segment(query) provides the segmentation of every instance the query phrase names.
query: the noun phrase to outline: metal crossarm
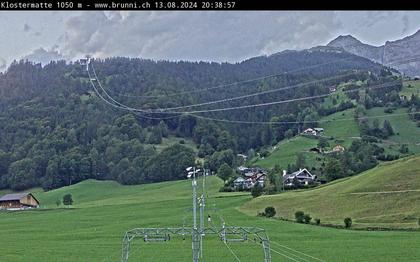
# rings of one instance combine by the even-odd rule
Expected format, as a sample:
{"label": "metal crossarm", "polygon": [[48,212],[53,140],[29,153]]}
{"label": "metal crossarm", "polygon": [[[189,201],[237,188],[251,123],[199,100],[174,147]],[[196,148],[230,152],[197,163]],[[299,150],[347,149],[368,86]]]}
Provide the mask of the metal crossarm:
{"label": "metal crossarm", "polygon": [[[128,262],[131,245],[131,241],[135,238],[140,238],[147,239],[147,241],[160,241],[165,242],[170,241],[170,235],[178,235],[183,236],[188,235],[192,235],[193,262],[198,262],[200,257],[199,256],[201,247],[202,235],[204,234],[215,235],[219,235],[224,242],[244,242],[249,240],[252,235],[254,240],[259,242],[263,248],[264,262],[271,262],[270,246],[268,237],[264,229],[255,227],[245,227],[231,226],[227,227],[225,226],[220,228],[208,227],[201,229],[203,230],[184,227],[172,228],[135,228],[126,232],[123,237],[122,256],[121,262]],[[229,236],[240,236],[240,238],[229,238]]]}

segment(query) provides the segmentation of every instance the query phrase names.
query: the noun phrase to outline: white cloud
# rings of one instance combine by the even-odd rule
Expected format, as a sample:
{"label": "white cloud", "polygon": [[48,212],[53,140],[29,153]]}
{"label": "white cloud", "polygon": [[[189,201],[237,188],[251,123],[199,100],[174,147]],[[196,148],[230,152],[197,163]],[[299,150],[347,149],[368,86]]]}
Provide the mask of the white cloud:
{"label": "white cloud", "polygon": [[29,54],[23,57],[22,58],[22,59],[31,61],[45,65],[52,61],[61,60],[65,58],[58,52],[57,47],[58,46],[54,46],[51,50],[47,50],[43,48],[39,48],[34,50]]}
{"label": "white cloud", "polygon": [[6,69],[7,66],[7,62],[4,58],[0,57],[0,71],[4,71],[2,70]]}
{"label": "white cloud", "polygon": [[238,61],[255,55],[269,54],[287,49],[299,49],[311,47],[334,37],[334,29],[341,26],[333,12],[105,12],[89,12],[70,18],[66,21],[66,29],[62,51],[69,57],[79,57],[89,53],[99,57],[116,56],[127,56],[159,59],[180,60]]}

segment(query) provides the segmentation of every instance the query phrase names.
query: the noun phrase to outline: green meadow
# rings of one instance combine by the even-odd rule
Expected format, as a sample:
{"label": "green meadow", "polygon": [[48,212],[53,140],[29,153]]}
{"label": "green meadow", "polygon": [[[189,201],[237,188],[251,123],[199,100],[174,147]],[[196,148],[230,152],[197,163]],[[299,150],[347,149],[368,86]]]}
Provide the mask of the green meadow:
{"label": "green meadow", "polygon": [[[120,261],[122,238],[125,231],[138,227],[174,227],[192,225],[191,200],[191,181],[186,180],[135,186],[123,186],[114,182],[89,180],[74,185],[47,192],[38,192],[34,194],[41,201],[42,209],[30,211],[0,212],[0,247],[1,261]],[[217,177],[209,177],[207,181],[207,214],[211,215],[213,223],[206,226],[221,226],[223,220],[228,225],[264,227],[270,239],[272,251],[272,261],[420,261],[420,233],[396,231],[388,232],[376,232],[336,229],[256,217],[257,211],[268,205],[275,205],[280,215],[287,214],[289,206],[281,206],[282,199],[291,200],[287,196],[293,194],[306,194],[310,197],[314,197],[315,190],[304,192],[288,193],[275,196],[261,197],[253,200],[249,193],[219,193],[218,190],[222,183]],[[191,241],[188,237],[184,240],[174,235],[168,243],[147,243],[140,239],[134,241],[131,247],[130,261],[191,261]],[[244,243],[228,243],[229,248],[215,236],[207,235],[203,245],[203,261],[263,261],[262,247],[251,239]],[[67,193],[73,194],[74,205],[70,207],[56,206],[56,201]],[[292,209],[305,209],[306,201],[299,197]],[[385,214],[392,214],[394,210],[382,209]],[[345,182],[335,182],[337,186]]]}
{"label": "green meadow", "polygon": [[[286,168],[288,164],[293,164],[296,162],[297,154],[301,153],[305,155],[308,163],[314,166],[318,165],[320,161],[315,159],[322,156],[309,151],[310,148],[318,146],[319,139],[301,136],[297,136],[290,139],[291,140],[286,139],[280,142],[274,147],[271,150],[269,156],[263,159],[259,158],[255,158],[250,161],[250,164],[268,169],[273,168],[276,164],[283,168]],[[323,136],[327,138],[331,148],[337,145],[341,145],[345,147],[350,146],[351,142],[356,139],[360,139],[360,132],[357,124],[354,119],[354,109],[349,109],[344,111],[338,112],[322,118],[322,122],[318,125],[325,129]]]}
{"label": "green meadow", "polygon": [[296,211],[302,211],[310,214],[313,219],[317,218],[321,219],[321,223],[343,225],[344,218],[348,217],[352,218],[354,227],[362,228],[373,227],[402,228],[419,228],[418,222],[420,217],[420,156],[401,159],[396,161],[383,163],[377,167],[355,176],[335,181],[311,190],[291,191],[275,195],[263,196],[248,202],[241,207],[242,212],[252,215],[271,205],[277,209],[277,216],[292,220]]}

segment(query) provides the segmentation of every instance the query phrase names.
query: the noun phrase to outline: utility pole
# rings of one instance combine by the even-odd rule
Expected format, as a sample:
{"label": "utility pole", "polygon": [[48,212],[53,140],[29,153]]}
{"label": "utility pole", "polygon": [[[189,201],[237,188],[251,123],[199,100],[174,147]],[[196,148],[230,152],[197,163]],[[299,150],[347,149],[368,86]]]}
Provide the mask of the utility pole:
{"label": "utility pole", "polygon": [[202,194],[200,198],[200,239],[200,256],[202,259],[203,255],[203,249],[202,245],[203,243],[204,229],[204,219],[205,201],[205,183],[207,172],[205,168],[204,170],[203,177],[202,190]]}
{"label": "utility pole", "polygon": [[193,167],[193,178],[192,182],[193,194],[193,226],[196,231],[197,227],[197,219],[196,215],[197,203],[197,194],[196,190],[197,186],[196,175],[196,169],[197,168]]}
{"label": "utility pole", "polygon": [[[197,229],[197,188],[196,173],[200,170],[198,169],[197,171],[195,165],[194,167],[190,167],[186,169],[187,171],[189,176],[191,175],[192,177],[192,186],[193,194],[192,198],[193,202],[193,219],[192,240],[192,254],[193,262],[198,262],[199,260],[202,238],[201,240],[201,236],[197,233],[202,231]],[[191,174],[191,170],[191,169],[193,170]]]}

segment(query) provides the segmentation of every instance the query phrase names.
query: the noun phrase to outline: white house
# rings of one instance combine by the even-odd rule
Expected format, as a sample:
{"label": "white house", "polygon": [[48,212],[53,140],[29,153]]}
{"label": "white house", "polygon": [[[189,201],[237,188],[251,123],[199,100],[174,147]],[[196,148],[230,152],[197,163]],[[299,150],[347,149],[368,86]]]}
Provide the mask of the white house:
{"label": "white house", "polygon": [[308,128],[304,130],[303,133],[304,134],[308,135],[312,135],[316,136],[317,134],[317,133],[314,129],[310,128]]}
{"label": "white house", "polygon": [[287,174],[286,170],[283,170],[283,180],[284,186],[293,186],[293,180],[296,178],[302,186],[303,185],[307,185],[315,181],[317,177],[315,176],[317,175],[313,175],[305,168],[303,169],[301,169],[290,174]]}
{"label": "white house", "polygon": [[316,136],[324,132],[324,128],[308,128],[306,129],[301,133],[307,135],[311,135]]}

